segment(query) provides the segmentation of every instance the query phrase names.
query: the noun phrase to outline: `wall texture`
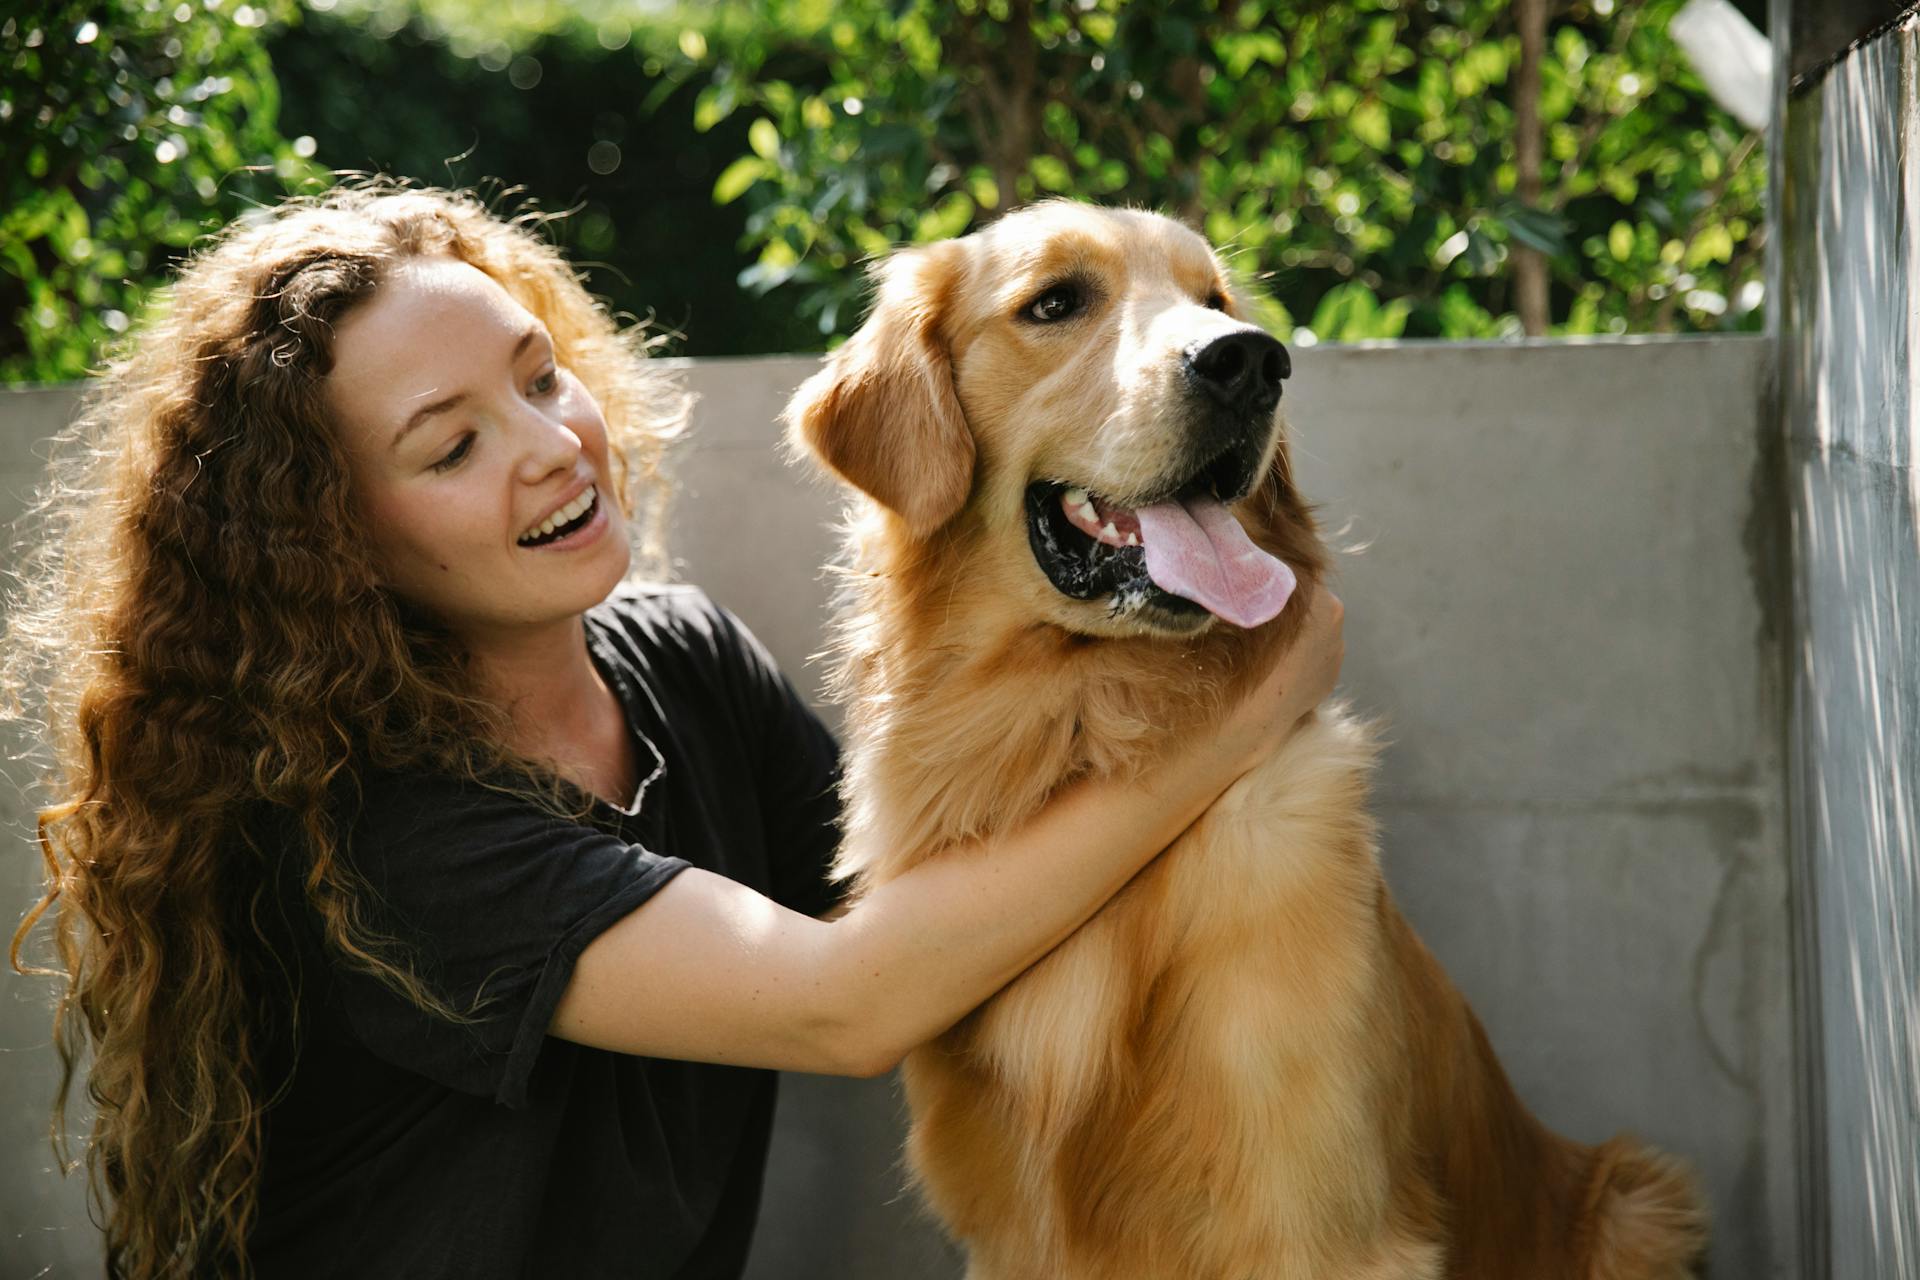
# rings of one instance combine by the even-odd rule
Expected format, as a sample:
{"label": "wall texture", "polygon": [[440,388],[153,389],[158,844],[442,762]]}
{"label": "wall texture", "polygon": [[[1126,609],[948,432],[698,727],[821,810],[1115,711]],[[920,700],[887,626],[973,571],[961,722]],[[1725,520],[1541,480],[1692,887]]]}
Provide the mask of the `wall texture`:
{"label": "wall texture", "polygon": [[1791,798],[1801,934],[1807,954],[1803,1028],[1808,1080],[1809,1276],[1920,1276],[1920,809],[1920,370],[1920,16],[1911,14],[1796,82],[1786,107],[1777,216],[1783,312],[1780,363],[1793,560]]}
{"label": "wall texture", "polygon": [[[79,1176],[61,1180],[48,1138],[49,1111],[58,1074],[51,1042],[51,987],[47,979],[23,977],[0,968],[0,1277],[94,1277],[101,1273],[98,1239],[88,1228]],[[0,518],[9,534],[0,567],[11,571],[19,517],[40,480],[44,455],[40,443],[64,426],[76,399],[73,389],[20,390],[0,388]],[[0,930],[8,937],[41,888],[41,862],[32,842],[33,824],[25,788],[32,779],[16,758],[26,743],[14,723],[0,723],[4,771],[0,778]]]}
{"label": "wall texture", "polygon": [[[1345,554],[1338,588],[1349,608],[1345,693],[1387,722],[1390,742],[1377,789],[1390,881],[1408,914],[1474,1004],[1522,1093],[1553,1126],[1588,1140],[1628,1127],[1694,1161],[1714,1202],[1716,1280],[1788,1276],[1797,1252],[1786,857],[1779,679],[1781,569],[1761,533],[1779,506],[1763,463],[1764,340],[1718,339],[1509,345],[1397,345],[1299,350],[1287,401],[1302,481]],[[687,371],[703,398],[674,513],[678,570],[745,617],[804,688],[815,689],[835,496],[783,465],[773,419],[811,360],[705,361]],[[897,1172],[898,1108],[890,1082],[786,1080],[754,1280],[955,1277],[958,1260],[916,1212]],[[88,1237],[32,1140],[45,1098],[45,1031],[38,990],[14,979],[0,1030],[7,1071],[0,1117],[0,1246],[72,1276]],[[65,407],[31,397],[0,402],[0,466],[30,474],[29,444]],[[17,844],[6,884],[25,902],[32,853]]]}

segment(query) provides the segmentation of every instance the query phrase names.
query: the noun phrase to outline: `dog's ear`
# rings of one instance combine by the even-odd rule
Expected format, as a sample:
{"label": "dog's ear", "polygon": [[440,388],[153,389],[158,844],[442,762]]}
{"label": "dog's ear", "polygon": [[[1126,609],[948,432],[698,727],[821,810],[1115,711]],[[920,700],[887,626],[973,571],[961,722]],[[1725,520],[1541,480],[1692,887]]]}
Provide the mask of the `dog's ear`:
{"label": "dog's ear", "polygon": [[956,394],[949,354],[940,332],[940,319],[955,288],[964,250],[953,241],[895,253],[876,270],[878,286],[874,308],[860,329],[795,394],[784,415],[791,444],[812,454],[832,471],[901,517],[916,537],[928,535],[962,509],[972,485],[975,445]]}

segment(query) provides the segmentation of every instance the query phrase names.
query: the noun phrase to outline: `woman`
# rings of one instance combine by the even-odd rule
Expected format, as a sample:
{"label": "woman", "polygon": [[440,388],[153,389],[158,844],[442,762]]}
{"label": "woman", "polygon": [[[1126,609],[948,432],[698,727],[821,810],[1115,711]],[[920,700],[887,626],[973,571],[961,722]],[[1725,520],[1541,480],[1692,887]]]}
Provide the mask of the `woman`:
{"label": "woman", "polygon": [[82,1053],[95,1117],[85,1153],[115,1275],[738,1276],[758,1201],[776,1069],[873,1075],[958,1019],[1074,929],[1327,693],[1339,666],[1339,603],[1323,599],[1304,643],[1215,739],[1173,754],[1146,784],[1083,783],[1010,839],[928,863],[838,912],[825,872],[834,842],[833,744],[745,630],[693,588],[629,585],[630,532],[685,405],[530,228],[494,219],[470,197],[369,185],[294,204],[229,232],[194,258],[124,358],[92,390],[44,513],[48,534],[14,614],[9,689],[45,678],[55,797],[39,818],[49,888],[14,945],[51,909],[64,988],[55,1032],[70,1078]]}

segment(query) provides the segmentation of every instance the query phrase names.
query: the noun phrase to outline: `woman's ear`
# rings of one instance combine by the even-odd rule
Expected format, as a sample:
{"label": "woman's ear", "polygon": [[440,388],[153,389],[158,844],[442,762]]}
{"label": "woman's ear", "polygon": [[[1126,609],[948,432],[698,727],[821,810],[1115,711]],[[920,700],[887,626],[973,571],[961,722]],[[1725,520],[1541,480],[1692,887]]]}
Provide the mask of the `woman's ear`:
{"label": "woman's ear", "polygon": [[940,331],[940,322],[956,286],[965,251],[955,242],[897,252],[878,267],[876,304],[864,324],[794,395],[784,415],[791,444],[811,454],[841,478],[897,514],[917,538],[929,535],[962,509],[972,486],[975,446],[956,394],[949,355]]}

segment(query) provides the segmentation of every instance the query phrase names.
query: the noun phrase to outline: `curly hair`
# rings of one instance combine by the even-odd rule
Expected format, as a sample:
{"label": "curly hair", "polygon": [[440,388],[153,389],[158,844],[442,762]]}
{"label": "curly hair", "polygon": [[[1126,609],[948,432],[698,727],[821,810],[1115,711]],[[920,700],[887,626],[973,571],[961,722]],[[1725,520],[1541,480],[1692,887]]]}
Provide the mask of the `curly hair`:
{"label": "curly hair", "polygon": [[[415,974],[403,948],[368,925],[362,885],[341,855],[337,800],[363,767],[440,769],[493,784],[506,777],[564,808],[566,787],[505,748],[506,716],[484,697],[454,637],[382,588],[356,518],[347,464],[322,405],[334,325],[406,258],[446,254],[482,270],[549,327],[557,356],[601,403],[609,427],[617,501],[643,536],[637,564],[659,569],[663,451],[685,422],[688,397],[646,356],[652,343],[596,304],[530,215],[503,221],[472,196],[374,181],[290,203],[231,227],[192,258],[118,360],[91,387],[56,452],[53,477],[29,515],[34,536],[13,594],[0,685],[9,713],[41,731],[51,800],[37,814],[47,888],[12,938],[14,968],[62,977],[53,1030],[64,1073],[54,1108],[54,1145],[65,1161],[65,1111],[80,1064],[95,1117],[83,1148],[90,1195],[105,1229],[110,1276],[249,1275],[245,1246],[259,1199],[267,1037],[259,918],[276,875],[301,888],[333,953],[441,1015],[459,1020]],[[50,915],[53,968],[29,969],[21,953],[37,923]]]}

